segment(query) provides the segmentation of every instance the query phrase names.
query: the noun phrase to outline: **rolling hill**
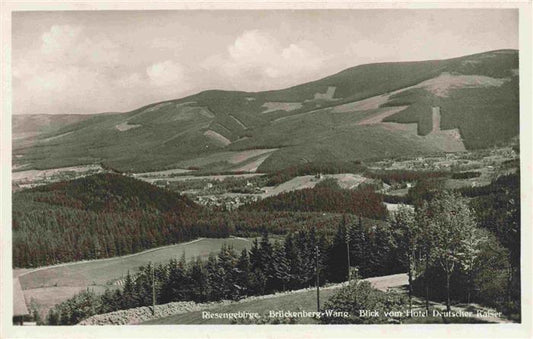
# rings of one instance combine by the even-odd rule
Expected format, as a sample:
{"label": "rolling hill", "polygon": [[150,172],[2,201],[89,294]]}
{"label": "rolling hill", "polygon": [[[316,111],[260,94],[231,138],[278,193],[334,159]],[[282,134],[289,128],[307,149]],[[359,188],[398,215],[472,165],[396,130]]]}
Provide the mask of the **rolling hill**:
{"label": "rolling hill", "polygon": [[31,267],[90,259],[96,259],[128,254],[157,246],[191,240],[200,236],[227,237],[222,226],[217,229],[208,225],[190,226],[202,208],[186,197],[157,187],[139,180],[116,174],[96,174],[91,176],[51,184],[13,193],[13,263],[15,267]]}
{"label": "rolling hill", "polygon": [[[42,169],[85,164],[100,163],[122,171],[139,172],[188,167],[193,162],[202,163],[201,170],[247,170],[272,171],[299,164],[316,161],[365,160],[397,156],[410,156],[484,148],[505,142],[519,133],[518,50],[499,50],[452,59],[415,62],[381,63],[357,66],[319,80],[285,89],[261,92],[248,92],[209,90],[188,97],[148,105],[130,112],[94,115],[62,126],[32,138],[15,140],[13,151],[16,167],[27,169]],[[228,162],[215,155],[224,152],[230,154],[259,149],[275,150],[266,156],[246,160],[254,165]]]}
{"label": "rolling hill", "polygon": [[13,115],[12,120],[12,138],[15,140],[28,138],[36,136],[40,134],[50,134],[62,128],[67,125],[82,121],[92,117],[92,115],[66,114],[36,114],[34,115]]}

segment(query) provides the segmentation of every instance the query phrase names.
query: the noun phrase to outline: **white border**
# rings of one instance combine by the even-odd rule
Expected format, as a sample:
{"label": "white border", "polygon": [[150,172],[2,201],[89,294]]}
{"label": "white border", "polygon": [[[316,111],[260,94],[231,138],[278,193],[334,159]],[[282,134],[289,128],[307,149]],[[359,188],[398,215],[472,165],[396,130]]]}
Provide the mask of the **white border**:
{"label": "white border", "polygon": [[[250,1],[216,1],[180,2],[162,1],[150,3],[143,1],[95,1],[91,3],[78,1],[39,1],[27,2],[1,0],[1,34],[2,38],[1,73],[2,89],[0,99],[1,104],[0,125],[0,162],[2,166],[0,185],[0,242],[1,246],[0,261],[1,276],[0,301],[1,305],[0,338],[153,338],[157,337],[250,338],[264,337],[271,338],[303,338],[386,337],[409,338],[416,337],[475,337],[492,338],[531,337],[532,301],[531,248],[532,232],[528,221],[533,220],[533,200],[529,192],[533,192],[533,178],[528,174],[532,172],[531,151],[532,141],[530,137],[532,117],[531,85],[532,75],[531,62],[532,22],[531,2],[527,0],[517,1],[500,1],[494,0],[471,2],[461,0],[433,2],[415,0],[398,2],[376,0],[364,2],[344,1],[281,1],[275,2],[262,0]],[[502,324],[426,325],[193,325],[70,327],[17,327],[11,325],[12,301],[11,236],[11,58],[11,12],[35,10],[103,10],[236,9],[365,9],[372,8],[416,9],[437,8],[519,8],[520,108],[522,215],[522,324]]]}

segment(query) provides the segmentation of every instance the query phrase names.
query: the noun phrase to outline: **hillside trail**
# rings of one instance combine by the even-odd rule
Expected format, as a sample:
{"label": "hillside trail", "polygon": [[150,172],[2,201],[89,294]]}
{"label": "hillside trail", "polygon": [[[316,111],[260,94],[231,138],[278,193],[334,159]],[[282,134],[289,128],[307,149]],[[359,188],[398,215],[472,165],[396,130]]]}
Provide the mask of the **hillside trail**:
{"label": "hillside trail", "polygon": [[[371,283],[372,287],[382,291],[386,291],[392,289],[399,291],[401,293],[407,294],[407,289],[405,288],[408,284],[408,276],[405,272],[401,274],[389,275],[385,276],[373,277],[360,280],[363,281],[367,281]],[[461,312],[471,312],[475,315],[478,311],[481,312],[499,313],[494,309],[473,303],[468,304],[457,304],[451,306],[451,311],[458,313]],[[502,317],[492,316],[479,318],[492,323],[514,323],[510,320]],[[425,300],[417,297],[413,297],[413,302],[414,310],[425,310]],[[429,301],[430,308],[443,312],[446,311],[446,305],[438,302]],[[332,285],[322,289],[333,289],[345,286],[349,283],[344,282],[343,283]]]}
{"label": "hillside trail", "polygon": [[[386,276],[364,279],[362,280],[370,281],[374,288],[384,291],[391,289],[395,290],[403,294],[407,295],[407,291],[408,279],[407,274],[398,274],[396,275]],[[475,316],[479,310],[479,312],[483,312],[498,313],[495,309],[487,307],[474,303],[468,304],[459,304],[451,305],[451,311],[456,313],[465,312],[472,312]],[[479,319],[493,323],[514,323],[510,320],[502,317],[492,316],[482,317]],[[413,311],[425,311],[425,300],[418,297],[413,297]],[[446,312],[446,304],[433,301],[429,301],[430,310],[434,309],[440,312]]]}
{"label": "hillside trail", "polygon": [[[473,303],[468,304],[461,304],[451,305],[451,311],[456,313],[463,312],[472,312],[475,316],[479,310],[479,312],[489,312],[493,314],[498,313],[495,309],[487,307]],[[486,317],[481,317],[478,319],[493,323],[515,323],[508,319],[491,315]],[[422,311],[425,310],[425,300],[421,299],[417,297],[413,297],[413,310],[418,310]],[[440,312],[446,312],[446,304],[431,301],[429,301],[430,309],[434,309]]]}
{"label": "hillside trail", "polygon": [[[160,319],[191,312],[210,309],[215,309],[218,307],[244,303],[256,300],[272,299],[279,298],[290,295],[314,291],[316,287],[310,287],[302,289],[276,293],[268,295],[257,296],[253,296],[236,301],[224,301],[204,303],[184,302],[176,302],[160,305],[156,305],[155,315],[153,315],[150,307],[141,307],[125,310],[121,310],[105,314],[96,315],[81,322],[79,325],[130,324],[137,324],[156,319]],[[382,291],[393,289],[406,294],[406,286],[408,282],[408,278],[406,273],[391,275],[375,277],[358,280],[370,282],[373,287]],[[452,306],[452,311],[469,311],[475,313],[477,309],[484,311],[495,311],[475,304],[469,305],[458,305]],[[348,281],[321,287],[321,290],[327,290],[338,289],[346,286],[350,283]],[[413,298],[415,309],[423,310],[425,306],[425,301],[417,297]],[[509,320],[495,317],[485,317],[484,320],[496,323],[512,323]],[[447,308],[443,303],[430,302],[431,308],[443,311]]]}
{"label": "hillside trail", "polygon": [[[155,306],[155,316],[152,312],[151,307],[144,306],[125,310],[121,310],[103,314],[95,315],[82,321],[79,325],[127,325],[138,324],[146,321],[168,317],[186,313],[217,308],[218,307],[244,303],[257,300],[272,299],[284,297],[289,295],[313,292],[316,288],[313,286],[306,288],[282,292],[278,292],[273,294],[247,297],[236,301],[224,300],[216,302],[199,303],[191,302],[173,302]],[[392,275],[363,279],[360,281],[369,281],[375,287],[382,290],[390,288],[399,287],[407,283],[407,274],[397,274]],[[337,289],[348,285],[348,281],[324,286],[319,289],[323,290]]]}

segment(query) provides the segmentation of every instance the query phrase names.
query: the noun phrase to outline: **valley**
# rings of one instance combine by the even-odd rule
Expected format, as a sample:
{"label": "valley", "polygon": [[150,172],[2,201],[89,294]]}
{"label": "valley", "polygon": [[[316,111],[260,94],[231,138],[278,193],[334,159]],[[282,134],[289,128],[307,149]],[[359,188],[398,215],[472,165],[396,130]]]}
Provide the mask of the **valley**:
{"label": "valley", "polygon": [[[246,204],[297,190],[311,189],[321,182],[332,181],[344,190],[357,190],[360,185],[373,185],[377,192],[386,196],[405,198],[417,181],[396,182],[382,181],[369,174],[381,171],[411,171],[419,173],[441,171],[449,173],[439,180],[446,189],[470,188],[487,186],[498,177],[513,172],[516,168],[518,157],[511,147],[502,147],[489,150],[469,151],[441,156],[381,160],[367,164],[367,173],[350,173],[326,174],[318,172],[313,175],[295,176],[275,186],[267,186],[268,174],[260,173],[216,175],[195,175],[196,171],[179,169],[145,173],[135,173],[130,176],[169,190],[179,192],[189,197],[198,204],[211,208],[237,209]],[[205,260],[209,254],[216,253],[223,244],[231,245],[237,251],[250,248],[252,239],[236,238],[215,239],[201,238],[188,242],[156,248],[120,257],[62,264],[31,269],[14,269],[14,278],[20,281],[21,291],[26,305],[37,304],[42,317],[55,305],[89,288],[93,291],[101,294],[107,289],[114,289],[122,287],[125,273],[135,273],[139,266],[151,263],[158,264],[183,255],[189,259],[200,257]],[[104,168],[91,166],[86,167],[44,170],[40,171],[14,172],[13,179],[14,185],[19,189],[39,186],[105,172]],[[455,178],[453,173],[479,173],[471,178]],[[399,204],[384,202],[389,212],[397,211]]]}
{"label": "valley", "polygon": [[[94,114],[81,117],[46,115],[17,117],[13,123],[12,180],[13,279],[17,290],[15,304],[33,311],[31,319],[51,325],[71,325],[112,314],[142,313],[148,324],[219,323],[199,319],[204,306],[222,312],[236,312],[242,305],[261,313],[270,308],[296,306],[310,311],[314,306],[314,294],[307,288],[323,285],[324,305],[341,310],[347,307],[401,309],[414,301],[418,310],[424,310],[424,300],[435,309],[489,309],[505,313],[505,321],[520,322],[520,157],[517,50],[487,52],[453,59],[360,65],[319,80],[280,90],[252,92],[210,90],[179,99],[150,104],[129,112]],[[146,316],[154,297],[159,305],[160,317]],[[361,287],[344,283],[355,276],[361,279]],[[452,321],[443,317],[426,320],[434,323]],[[349,323],[366,323],[366,319],[351,317]],[[344,323],[342,319],[332,317],[326,323]],[[466,317],[464,322],[479,322]]]}

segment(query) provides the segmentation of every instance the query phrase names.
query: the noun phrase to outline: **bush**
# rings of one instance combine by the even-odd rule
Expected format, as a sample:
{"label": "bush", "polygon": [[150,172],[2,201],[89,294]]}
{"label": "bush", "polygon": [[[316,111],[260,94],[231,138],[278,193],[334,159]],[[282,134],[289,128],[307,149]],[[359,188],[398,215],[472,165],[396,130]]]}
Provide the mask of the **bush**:
{"label": "bush", "polygon": [[468,172],[461,172],[453,173],[451,178],[454,179],[468,179],[477,177],[481,176],[481,173],[476,171],[472,171]]}
{"label": "bush", "polygon": [[[323,308],[325,312],[331,311],[345,314],[348,316],[324,316],[320,319],[323,324],[368,324],[385,323],[400,319],[402,317],[386,317],[384,312],[395,311],[404,311],[404,308],[407,303],[405,297],[395,292],[383,292],[373,288],[368,281],[363,281],[359,283],[352,283],[348,286],[344,287],[338,292],[330,298]],[[377,316],[370,317],[365,315],[363,311],[378,311]]]}
{"label": "bush", "polygon": [[54,308],[50,310],[46,320],[49,325],[72,325],[76,324],[82,320],[96,314],[102,313],[101,306],[102,308],[101,298],[92,291],[88,289],[88,290],[80,293],[68,300],[55,306]]}
{"label": "bush", "polygon": [[[470,280],[466,272],[459,268],[451,275],[451,284],[450,295],[452,300],[456,302],[476,302],[487,306],[496,308],[502,312],[506,313],[504,306],[506,302],[507,288],[508,251],[500,245],[496,238],[485,231],[484,235],[488,239],[480,249],[476,267],[471,274]],[[425,298],[425,277],[429,278],[427,282],[430,287],[429,292],[429,299],[436,301],[446,301],[445,274],[438,263],[432,263],[428,270],[424,272],[416,278],[413,285],[415,295]]]}
{"label": "bush", "polygon": [[337,190],[340,190],[341,188],[338,183],[338,180],[334,178],[326,178],[315,185],[316,188],[325,188]]}

